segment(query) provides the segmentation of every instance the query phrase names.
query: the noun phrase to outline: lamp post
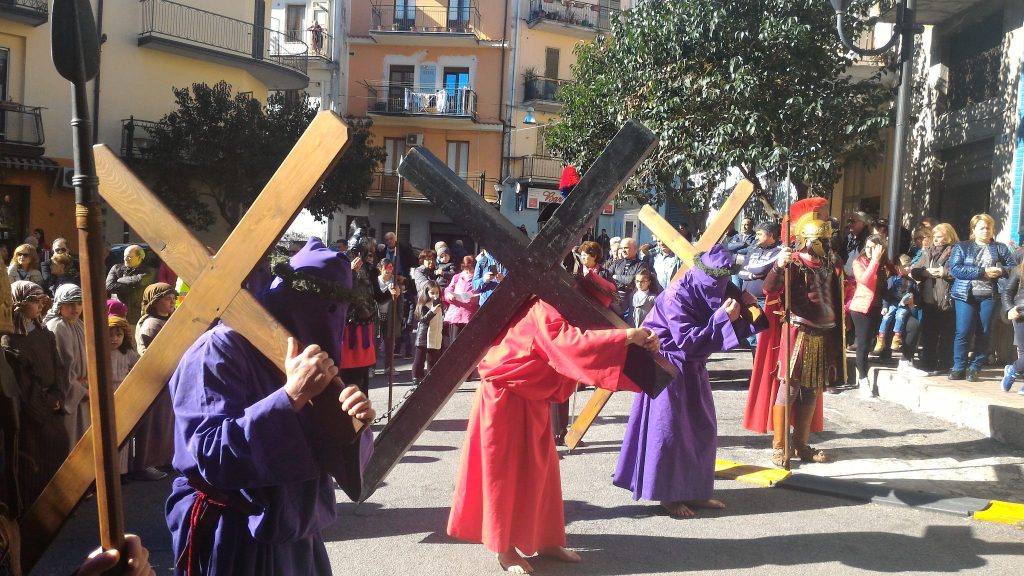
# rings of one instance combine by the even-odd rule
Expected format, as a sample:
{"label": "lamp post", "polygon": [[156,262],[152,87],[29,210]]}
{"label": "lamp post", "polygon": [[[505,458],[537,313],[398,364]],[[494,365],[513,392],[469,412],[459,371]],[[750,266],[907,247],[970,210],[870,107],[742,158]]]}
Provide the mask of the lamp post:
{"label": "lamp post", "polygon": [[895,254],[898,247],[902,221],[900,204],[903,190],[903,175],[906,145],[907,125],[909,116],[913,66],[914,36],[924,32],[924,26],[915,23],[915,15],[917,0],[899,0],[896,9],[896,17],[892,37],[884,46],[874,49],[865,49],[855,46],[847,36],[843,26],[844,19],[852,0],[830,0],[837,17],[837,30],[841,41],[845,48],[863,56],[877,56],[887,52],[900,42],[898,57],[901,64],[900,80],[897,99],[895,142],[895,149],[890,186],[889,221],[889,254]]}

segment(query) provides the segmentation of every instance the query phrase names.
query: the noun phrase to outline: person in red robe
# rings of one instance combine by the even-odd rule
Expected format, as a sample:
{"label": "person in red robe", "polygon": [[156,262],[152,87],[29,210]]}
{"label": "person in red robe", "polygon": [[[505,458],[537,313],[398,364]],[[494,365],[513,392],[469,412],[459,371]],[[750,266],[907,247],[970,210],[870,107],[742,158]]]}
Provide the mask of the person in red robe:
{"label": "person in red robe", "polygon": [[555,308],[536,297],[522,307],[479,364],[481,380],[471,412],[447,532],[453,537],[482,544],[497,555],[501,569],[516,573],[529,573],[534,570],[524,557],[536,554],[569,562],[579,562],[580,556],[565,548],[566,540],[558,458],[552,432],[549,403],[566,401],[580,382],[612,390],[640,391],[623,373],[628,345],[637,345],[656,353],[659,345],[657,338],[647,329],[580,330],[568,323]]}

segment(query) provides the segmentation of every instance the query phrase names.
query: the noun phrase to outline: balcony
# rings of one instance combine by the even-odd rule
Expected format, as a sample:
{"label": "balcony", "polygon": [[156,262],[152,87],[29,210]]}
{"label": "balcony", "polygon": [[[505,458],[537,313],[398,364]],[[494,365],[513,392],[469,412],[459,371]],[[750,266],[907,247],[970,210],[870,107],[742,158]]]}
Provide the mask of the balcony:
{"label": "balcony", "polygon": [[272,56],[286,58],[305,58],[312,62],[321,62],[325,63],[332,62],[333,56],[333,37],[321,29],[317,31],[307,29],[281,32],[276,42],[271,44],[269,52]]}
{"label": "balcony", "polygon": [[42,113],[43,107],[26,106],[15,102],[4,101],[0,103],[0,151],[6,154],[26,156],[35,156],[42,155],[44,151],[43,145],[45,141],[43,128]]}
{"label": "balcony", "polygon": [[141,0],[142,27],[138,37],[138,45],[247,70],[271,90],[304,89],[309,81],[307,72],[308,46],[301,39],[289,37],[280,32],[256,26],[251,23],[166,0]]}
{"label": "balcony", "polygon": [[389,4],[374,4],[372,8],[370,30],[370,35],[377,43],[395,45],[473,46],[484,38],[480,32],[480,17],[479,7],[474,3],[448,6],[420,7]]}
{"label": "balcony", "polygon": [[540,77],[527,77],[524,83],[524,96],[523,101],[524,105],[530,106],[538,110],[548,112],[556,112],[562,108],[562,103],[558,101],[557,94],[559,90],[568,81],[564,80]]}
{"label": "balcony", "polygon": [[529,155],[511,158],[510,173],[519,181],[530,184],[555,185],[559,182],[564,162],[562,159],[548,156]]}
{"label": "balcony", "polygon": [[[399,179],[397,172],[378,172],[373,174],[370,187],[367,191],[367,199],[371,201],[395,201]],[[470,187],[489,202],[497,201],[497,196],[493,189],[493,185],[487,183],[486,176],[482,173],[467,173],[460,175]],[[407,180],[403,182],[402,197],[405,201],[428,203],[429,201],[422,193],[416,190]]]}
{"label": "balcony", "polygon": [[369,102],[367,111],[369,115],[459,119],[471,122],[476,120],[477,93],[468,87],[427,91],[417,91],[402,83],[380,82],[378,83],[364,83],[367,89]]}
{"label": "balcony", "polygon": [[149,158],[153,141],[152,130],[157,126],[157,122],[134,119],[134,117],[122,120],[122,133],[120,155],[129,165],[136,160],[145,160]]}
{"label": "balcony", "polygon": [[622,11],[594,4],[576,1],[543,0],[531,0],[529,13],[527,19],[527,26],[555,33],[565,34],[585,40],[591,40],[599,33],[610,29],[612,20]]}
{"label": "balcony", "polygon": [[24,23],[36,27],[47,23],[48,19],[48,4],[47,0],[0,0],[0,18]]}
{"label": "balcony", "polygon": [[1002,46],[998,45],[982,52],[950,62],[948,72],[948,89],[946,95],[946,107],[945,112],[954,112],[975,104],[978,104],[999,96],[1001,92],[999,81],[1000,72],[1003,56]]}

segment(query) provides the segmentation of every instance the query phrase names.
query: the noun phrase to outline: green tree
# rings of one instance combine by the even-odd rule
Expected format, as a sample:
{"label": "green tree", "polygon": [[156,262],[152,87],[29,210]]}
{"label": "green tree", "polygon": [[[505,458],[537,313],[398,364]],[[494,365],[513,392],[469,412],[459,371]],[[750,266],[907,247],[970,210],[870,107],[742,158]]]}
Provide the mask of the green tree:
{"label": "green tree", "polygon": [[[142,172],[152,181],[154,191],[187,225],[200,230],[208,229],[219,217],[233,227],[256,198],[317,113],[304,92],[289,94],[271,93],[265,106],[247,93],[232,94],[231,86],[223,81],[211,86],[199,82],[190,88],[173,89],[177,109],[166,115],[150,130],[153,142],[143,159]],[[350,145],[342,159],[310,201],[309,207],[316,217],[324,218],[344,204],[356,206],[365,199],[371,176],[385,156],[384,148],[371,146],[369,123],[350,120]]]}
{"label": "green tree", "polygon": [[[578,47],[573,80],[558,93],[564,105],[560,120],[548,132],[548,143],[557,155],[578,166],[588,167],[625,119],[636,119],[660,135],[660,145],[626,187],[625,196],[656,203],[673,196],[693,211],[706,212],[712,189],[728,168],[736,168],[753,181],[762,200],[770,182],[784,182],[788,176],[802,197],[809,194],[828,195],[847,162],[877,162],[882,152],[881,130],[890,124],[891,91],[879,82],[880,73],[870,80],[853,81],[847,72],[853,62],[838,40],[832,8],[823,0],[650,0],[623,14],[608,35]],[[708,176],[703,186],[679,186],[698,173]],[[868,24],[860,23],[850,30],[861,34]],[[854,5],[851,14],[864,13],[864,5]]]}

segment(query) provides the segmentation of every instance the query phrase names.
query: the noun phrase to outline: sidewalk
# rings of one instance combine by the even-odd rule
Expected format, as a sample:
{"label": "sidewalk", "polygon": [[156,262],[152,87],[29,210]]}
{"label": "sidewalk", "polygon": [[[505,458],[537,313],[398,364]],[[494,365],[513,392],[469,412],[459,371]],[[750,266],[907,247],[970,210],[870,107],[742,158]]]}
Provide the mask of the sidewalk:
{"label": "sidewalk", "polygon": [[890,367],[877,366],[869,369],[869,380],[873,382],[881,399],[902,405],[916,412],[932,415],[957,425],[971,429],[1015,448],[1024,449],[1024,395],[1017,394],[1022,383],[1015,383],[1010,393],[1003,392],[1000,386],[1002,370],[996,366],[981,371],[981,382],[949,381],[945,374],[932,377],[908,374]]}
{"label": "sidewalk", "polygon": [[[856,388],[825,396],[825,431],[811,435],[811,444],[826,451],[835,461],[818,465],[793,462],[793,472],[834,480],[853,481],[864,487],[850,487],[849,496],[858,499],[880,494],[898,494],[906,505],[957,498],[971,502],[997,500],[1024,504],[1024,416],[1024,396],[1001,392],[995,369],[985,371],[983,383],[950,382],[944,377],[912,377],[897,371],[893,363],[870,368],[871,380],[877,384],[880,399],[862,400]],[[712,356],[708,365],[717,407],[719,426],[718,459],[746,465],[773,468],[769,460],[771,435],[754,434],[741,428],[752,360],[748,349]]]}

